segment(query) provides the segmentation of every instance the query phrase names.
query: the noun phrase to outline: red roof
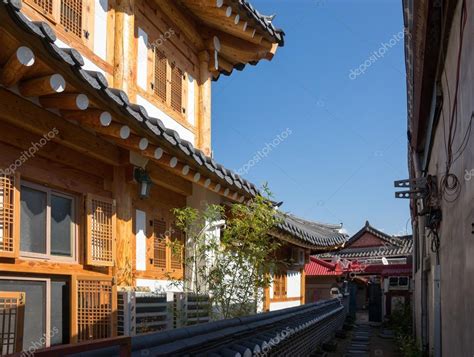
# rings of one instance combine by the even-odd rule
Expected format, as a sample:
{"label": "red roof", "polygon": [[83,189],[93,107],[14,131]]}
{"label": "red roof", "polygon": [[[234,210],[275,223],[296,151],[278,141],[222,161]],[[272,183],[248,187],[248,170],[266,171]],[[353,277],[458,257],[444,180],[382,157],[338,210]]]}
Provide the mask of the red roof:
{"label": "red roof", "polygon": [[339,264],[334,264],[314,257],[310,257],[310,262],[305,265],[305,274],[308,276],[340,276],[343,272]]}
{"label": "red roof", "polygon": [[345,272],[352,272],[370,274],[381,274],[382,276],[401,275],[412,275],[412,268],[411,264],[395,264],[391,265],[371,264],[368,265],[362,264],[356,261],[351,261],[349,265],[346,269],[343,269],[339,263],[333,263],[314,257],[310,257],[310,263],[305,265],[305,274],[308,276],[340,276]]}

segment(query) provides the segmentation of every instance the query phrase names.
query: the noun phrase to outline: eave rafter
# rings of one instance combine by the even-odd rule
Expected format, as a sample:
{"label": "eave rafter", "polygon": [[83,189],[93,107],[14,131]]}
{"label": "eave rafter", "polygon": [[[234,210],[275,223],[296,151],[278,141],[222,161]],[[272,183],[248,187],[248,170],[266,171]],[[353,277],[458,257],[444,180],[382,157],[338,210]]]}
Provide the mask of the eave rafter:
{"label": "eave rafter", "polygon": [[[153,135],[156,131],[165,132],[165,128],[158,129],[151,124],[151,119],[144,121],[139,112],[142,108],[137,107],[131,114],[130,109],[133,105],[128,102],[128,98],[124,92],[108,87],[107,82],[99,73],[94,80],[81,68],[82,64],[69,64],[51,55],[45,48],[44,44],[33,34],[18,30],[18,25],[14,23],[7,11],[0,11],[0,44],[2,51],[0,58],[0,77],[2,86],[9,88],[18,84],[19,94],[27,98],[36,98],[41,107],[34,110],[55,109],[59,111],[59,116],[48,111],[44,111],[49,121],[48,125],[58,122],[66,130],[84,131],[81,137],[87,138],[91,147],[80,150],[87,154],[91,154],[96,158],[115,165],[123,163],[117,147],[139,153],[159,167],[190,183],[194,183],[213,191],[231,201],[243,201],[252,197],[251,193],[245,190],[241,186],[229,185],[227,177],[215,175],[209,176],[209,171],[196,165],[183,153],[168,142]],[[62,50],[54,46],[55,36],[53,31],[44,25],[44,31],[52,49],[58,53]],[[69,49],[70,61],[81,62],[82,58],[76,51]],[[66,143],[62,134],[54,140],[78,149],[81,143]],[[104,147],[104,153],[92,151],[92,147]],[[90,134],[86,135],[88,130],[107,141],[96,139]],[[88,79],[95,84],[86,85],[80,77]],[[116,105],[110,105],[110,98],[115,98]],[[5,74],[13,68],[14,76]],[[33,129],[28,124],[29,118],[23,127]],[[5,96],[16,96],[5,91]],[[131,120],[130,115],[134,116],[138,120]],[[104,97],[103,92],[107,93],[108,98]],[[79,75],[72,71],[80,71]],[[35,104],[27,103],[35,108]],[[177,140],[176,145],[182,145]]]}

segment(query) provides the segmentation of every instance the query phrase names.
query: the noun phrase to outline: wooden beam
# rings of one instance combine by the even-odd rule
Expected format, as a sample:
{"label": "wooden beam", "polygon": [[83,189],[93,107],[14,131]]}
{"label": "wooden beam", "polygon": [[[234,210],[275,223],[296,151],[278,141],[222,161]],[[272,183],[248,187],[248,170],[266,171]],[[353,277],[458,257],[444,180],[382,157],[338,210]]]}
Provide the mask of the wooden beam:
{"label": "wooden beam", "polygon": [[73,124],[23,98],[18,96],[4,88],[0,88],[0,101],[1,105],[0,118],[28,131],[41,135],[43,135],[55,128],[60,132],[52,140],[74,149],[86,155],[94,157],[101,161],[114,165],[120,164],[120,149]]}
{"label": "wooden beam", "polygon": [[70,93],[60,93],[58,94],[50,95],[39,97],[39,101],[42,106],[46,108],[51,108],[65,110],[86,110],[89,106],[89,100],[86,94]]}
{"label": "wooden beam", "polygon": [[176,25],[180,30],[191,42],[198,50],[202,50],[204,47],[204,43],[200,35],[200,30],[194,23],[194,22],[184,15],[182,11],[177,6],[174,1],[168,0],[155,0],[155,2],[167,17],[171,19]]}
{"label": "wooden beam", "polygon": [[17,48],[0,71],[0,83],[6,87],[12,86],[18,82],[32,65],[35,63],[35,57],[33,51],[29,48],[25,46],[22,46]]}
{"label": "wooden beam", "polygon": [[31,143],[38,143],[44,137],[39,135],[31,133],[5,121],[0,120],[0,132],[9,134],[7,135],[2,135],[0,141],[27,152],[34,160],[37,155],[72,168],[80,170],[91,176],[95,176],[103,178],[112,182],[112,166],[96,159],[82,154],[57,142],[51,141],[44,145],[39,150]]}
{"label": "wooden beam", "polygon": [[54,75],[49,75],[38,78],[26,80],[21,82],[19,88],[20,93],[24,96],[31,97],[42,96],[59,93],[63,92],[66,88],[66,82],[63,76],[59,74],[52,74]]}
{"label": "wooden beam", "polygon": [[151,162],[147,165],[146,169],[150,176],[153,182],[158,185],[166,188],[170,190],[181,194],[185,196],[192,196],[192,183],[187,180],[168,171],[156,164]]}

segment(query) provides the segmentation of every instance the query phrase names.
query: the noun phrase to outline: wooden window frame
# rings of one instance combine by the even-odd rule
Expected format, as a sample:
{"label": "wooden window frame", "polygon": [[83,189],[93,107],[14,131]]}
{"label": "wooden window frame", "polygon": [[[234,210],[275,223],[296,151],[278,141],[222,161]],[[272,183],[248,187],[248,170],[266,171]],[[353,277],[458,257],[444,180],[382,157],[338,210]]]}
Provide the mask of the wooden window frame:
{"label": "wooden window frame", "polygon": [[[178,116],[182,121],[187,122],[187,95],[188,75],[177,62],[170,59],[170,56],[165,49],[153,48],[147,50],[152,52],[152,66],[148,69],[152,75],[152,81],[150,81],[150,86],[148,90],[153,97],[155,101],[160,103],[165,106],[170,116],[173,117]],[[164,100],[155,93],[156,83],[156,79],[155,75],[156,67],[156,61],[157,51],[163,55],[166,62],[166,100]],[[173,92],[172,90],[174,81],[173,78],[173,68],[177,68],[181,73],[181,110],[179,111],[173,107],[172,100]]]}
{"label": "wooden window frame", "polygon": [[[26,276],[22,277],[14,276],[8,276],[0,275],[0,280],[28,281],[45,282],[46,284],[46,290],[45,294],[46,304],[44,311],[45,317],[45,347],[50,347],[51,318],[51,278],[39,278]],[[26,302],[25,307],[26,309]]]}
{"label": "wooden window frame", "polygon": [[[10,330],[11,326],[9,323],[7,334],[3,329],[0,344],[0,354],[6,349],[7,355],[9,352],[16,353],[22,352],[23,348],[23,344],[25,303],[25,293],[21,292],[0,291],[0,310],[4,309],[4,313],[0,314],[2,322],[5,320],[5,316],[7,313],[9,318],[15,315],[16,318],[14,331]],[[14,315],[6,308],[8,303],[10,308],[10,306],[15,306],[16,313]],[[11,343],[11,338],[9,335],[14,332],[14,343]],[[16,304],[11,303],[12,299]],[[9,351],[11,347],[13,350]],[[7,340],[6,344],[3,343]]]}
{"label": "wooden window frame", "polygon": [[[273,274],[273,296],[272,300],[282,300],[287,299],[287,272],[285,271],[278,271]],[[278,286],[278,290],[275,288]]]}
{"label": "wooden window frame", "polygon": [[[78,200],[75,196],[41,185],[27,181],[22,181],[20,184],[20,203],[21,201],[21,188],[22,186],[46,193],[47,197],[46,210],[46,254],[23,251],[19,248],[20,258],[39,259],[46,259],[50,261],[54,261],[70,263],[78,263],[78,236],[79,238],[77,219],[77,204]],[[71,206],[72,211],[71,214],[73,221],[71,228],[71,256],[69,257],[51,254],[51,196],[53,195],[73,200]],[[19,209],[21,216],[21,206]],[[20,242],[21,240],[21,230],[20,232]]]}
{"label": "wooden window frame", "polygon": [[[116,237],[117,233],[116,216],[116,203],[115,199],[104,197],[98,195],[90,194],[86,195],[85,203],[86,207],[85,212],[85,220],[86,218],[85,231],[86,237],[85,244],[86,264],[96,266],[106,266],[111,267],[115,265],[116,255]],[[92,236],[90,230],[92,223],[92,207],[88,206],[93,204],[92,203],[93,200],[105,202],[106,203],[112,205],[111,230],[112,235],[111,242],[111,261],[100,260],[94,260],[92,254],[91,250],[92,244]]]}
{"label": "wooden window frame", "polygon": [[[82,0],[81,25],[81,35],[79,36],[72,31],[66,29],[64,25],[61,21],[61,10],[62,0],[52,0],[52,14],[44,13],[43,9],[38,5],[34,3],[34,0],[27,0],[23,2],[46,19],[51,22],[51,24],[73,42],[78,42],[89,48],[92,52],[94,42],[93,38],[94,30],[94,18],[95,5],[94,1],[86,0]],[[84,35],[87,31],[88,36]],[[70,0],[63,0],[66,1]]]}
{"label": "wooden window frame", "polygon": [[[151,231],[151,246],[149,250],[150,254],[147,258],[148,258],[147,270],[157,273],[160,273],[164,278],[169,277],[180,280],[184,278],[184,268],[186,249],[186,240],[183,232],[181,235],[182,246],[181,263],[181,268],[172,268],[172,246],[174,237],[173,236],[173,231],[178,231],[172,221],[163,216],[159,216],[151,220],[152,224]],[[166,227],[164,236],[165,250],[165,268],[155,266],[155,250],[154,250],[156,235],[154,225],[155,221],[160,221],[165,222],[165,227]]]}
{"label": "wooden window frame", "polygon": [[[20,238],[20,215],[21,211],[20,192],[21,183],[20,180],[20,175],[17,171],[14,175],[1,175],[4,176],[6,181],[8,177],[9,179],[14,181],[11,185],[13,197],[12,217],[11,228],[12,230],[11,237],[7,237],[3,236],[5,233],[6,228],[3,226],[3,232],[2,239],[12,239],[12,251],[0,251],[0,257],[11,258],[16,258],[19,256]],[[7,217],[3,218],[7,221],[3,223],[10,224]],[[5,196],[1,199],[4,200]],[[4,203],[2,202],[2,208]]]}

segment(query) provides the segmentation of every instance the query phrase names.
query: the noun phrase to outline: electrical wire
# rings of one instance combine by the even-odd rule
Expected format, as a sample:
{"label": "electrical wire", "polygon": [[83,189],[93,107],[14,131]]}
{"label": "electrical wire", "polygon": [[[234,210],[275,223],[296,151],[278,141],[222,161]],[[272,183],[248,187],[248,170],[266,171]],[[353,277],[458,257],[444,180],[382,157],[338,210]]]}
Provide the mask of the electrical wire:
{"label": "electrical wire", "polygon": [[[446,168],[445,173],[441,179],[441,189],[442,197],[448,202],[453,202],[457,200],[461,191],[461,187],[459,179],[455,174],[451,172],[452,166],[465,150],[469,141],[472,125],[473,114],[471,117],[468,127],[459,147],[454,153],[453,150],[454,142],[458,128],[458,102],[459,86],[461,70],[461,62],[465,27],[467,22],[466,0],[463,0],[461,11],[461,16],[459,34],[459,46],[457,58],[456,77],[455,89],[452,108],[450,108],[450,116],[448,124],[449,129],[447,139],[444,119],[443,115],[443,130],[445,143],[446,157]],[[448,91],[449,91],[449,84],[445,73]],[[448,92],[449,98],[451,94]]]}

